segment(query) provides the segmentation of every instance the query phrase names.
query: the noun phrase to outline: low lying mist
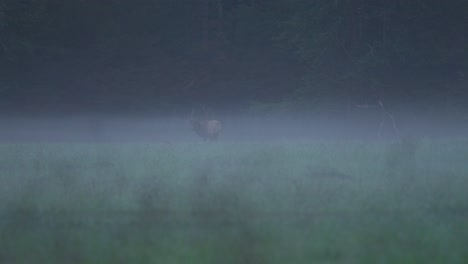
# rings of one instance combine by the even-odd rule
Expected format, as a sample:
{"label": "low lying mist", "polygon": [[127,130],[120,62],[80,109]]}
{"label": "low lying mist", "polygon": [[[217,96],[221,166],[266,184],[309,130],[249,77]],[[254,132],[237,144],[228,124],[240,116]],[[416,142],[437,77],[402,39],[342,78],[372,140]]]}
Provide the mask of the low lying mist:
{"label": "low lying mist", "polygon": [[222,122],[223,130],[218,142],[204,142],[191,128],[188,116],[161,117],[100,115],[2,117],[0,124],[0,263],[160,263],[375,263],[379,262],[402,263],[410,259],[412,263],[463,263],[466,259],[468,199],[466,189],[468,185],[466,159],[468,154],[467,125],[453,117],[396,114],[392,116],[356,115],[267,116],[214,115],[206,117]]}
{"label": "low lying mist", "polygon": [[[219,120],[223,126],[219,141],[262,141],[347,140],[389,140],[405,138],[447,139],[464,137],[468,136],[468,119],[461,116],[453,116],[414,114],[401,113],[392,115],[392,118],[378,114],[358,113],[344,115],[337,115],[333,114],[323,115],[318,114],[306,116],[282,115],[270,115],[266,116],[254,115],[210,115],[204,118]],[[197,141],[201,140],[191,129],[188,116],[176,116],[166,117],[146,115],[142,116],[96,115],[42,116],[5,116],[0,118],[0,141],[5,142],[116,142],[176,142]]]}

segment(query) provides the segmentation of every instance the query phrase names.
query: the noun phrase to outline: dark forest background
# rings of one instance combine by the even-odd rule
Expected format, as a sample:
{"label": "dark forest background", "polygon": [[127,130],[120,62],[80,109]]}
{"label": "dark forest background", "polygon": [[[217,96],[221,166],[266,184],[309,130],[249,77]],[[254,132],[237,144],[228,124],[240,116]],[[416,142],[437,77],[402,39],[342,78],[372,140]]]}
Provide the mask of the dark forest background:
{"label": "dark forest background", "polygon": [[0,109],[9,112],[120,111],[148,111],[166,113],[191,109],[231,110],[253,112],[296,112],[324,109],[343,111],[356,107],[372,107],[380,100],[391,106],[437,109],[448,113],[467,110],[468,103],[468,0],[441,0],[332,0],[328,1],[292,0],[116,0],[108,1],[78,0],[0,0]]}

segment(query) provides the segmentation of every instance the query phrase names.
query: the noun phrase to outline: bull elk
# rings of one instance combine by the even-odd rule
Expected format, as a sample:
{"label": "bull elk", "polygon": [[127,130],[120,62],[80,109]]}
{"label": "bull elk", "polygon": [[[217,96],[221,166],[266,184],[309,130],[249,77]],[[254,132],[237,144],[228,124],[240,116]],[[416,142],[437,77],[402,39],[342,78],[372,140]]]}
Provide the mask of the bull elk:
{"label": "bull elk", "polygon": [[193,117],[193,110],[190,119],[190,124],[195,133],[199,136],[204,140],[208,140],[215,141],[217,140],[222,129],[222,125],[221,124],[218,120],[206,119],[197,119]]}

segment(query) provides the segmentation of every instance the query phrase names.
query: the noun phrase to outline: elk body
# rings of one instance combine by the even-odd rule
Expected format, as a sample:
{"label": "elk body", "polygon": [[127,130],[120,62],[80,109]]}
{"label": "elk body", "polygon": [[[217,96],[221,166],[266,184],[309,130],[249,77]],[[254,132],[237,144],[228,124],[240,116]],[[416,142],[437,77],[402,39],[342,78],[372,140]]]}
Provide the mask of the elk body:
{"label": "elk body", "polygon": [[191,126],[195,133],[199,136],[204,140],[208,140],[215,141],[217,140],[222,129],[222,126],[220,122],[216,120],[203,120],[195,119],[191,118],[190,121]]}

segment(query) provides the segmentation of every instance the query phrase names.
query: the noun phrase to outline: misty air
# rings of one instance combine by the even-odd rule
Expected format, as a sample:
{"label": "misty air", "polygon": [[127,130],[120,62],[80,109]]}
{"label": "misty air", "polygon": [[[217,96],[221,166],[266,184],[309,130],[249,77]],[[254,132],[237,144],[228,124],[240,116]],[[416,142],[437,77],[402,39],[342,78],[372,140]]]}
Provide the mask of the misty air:
{"label": "misty air", "polygon": [[312,1],[308,0],[176,0],[108,1],[0,0],[0,263],[218,263],[247,264],[274,263],[468,263],[468,31],[468,0],[375,1],[365,0]]}

